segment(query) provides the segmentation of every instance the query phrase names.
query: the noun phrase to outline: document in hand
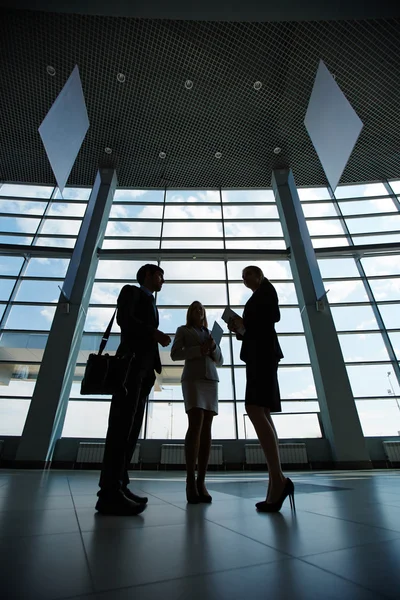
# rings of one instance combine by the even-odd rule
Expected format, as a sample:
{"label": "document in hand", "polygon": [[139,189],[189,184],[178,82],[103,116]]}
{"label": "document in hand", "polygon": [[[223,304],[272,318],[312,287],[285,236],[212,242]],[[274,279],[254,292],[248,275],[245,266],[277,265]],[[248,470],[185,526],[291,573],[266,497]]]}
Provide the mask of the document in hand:
{"label": "document in hand", "polygon": [[223,332],[223,330],[217,322],[218,321],[215,321],[211,332],[211,335],[217,345],[219,346],[222,338]]}
{"label": "document in hand", "polygon": [[240,319],[240,315],[239,315],[232,310],[229,306],[227,306],[224,311],[221,318],[227,323],[228,323],[231,318],[235,318],[239,317]]}

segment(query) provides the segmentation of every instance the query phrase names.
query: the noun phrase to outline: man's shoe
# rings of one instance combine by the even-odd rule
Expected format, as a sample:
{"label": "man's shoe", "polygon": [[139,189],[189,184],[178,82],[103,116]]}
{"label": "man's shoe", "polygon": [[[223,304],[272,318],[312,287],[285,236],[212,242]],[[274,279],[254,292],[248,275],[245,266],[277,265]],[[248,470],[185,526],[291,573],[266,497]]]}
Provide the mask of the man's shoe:
{"label": "man's shoe", "polygon": [[123,494],[129,499],[137,503],[144,504],[148,503],[148,498],[146,497],[142,497],[138,496],[129,490],[129,488],[125,487],[123,489],[122,487]]}
{"label": "man's shoe", "polygon": [[126,516],[134,516],[140,514],[146,508],[146,504],[137,503],[129,499],[123,494],[122,490],[120,490],[111,496],[99,497],[95,507],[98,512],[105,515]]}

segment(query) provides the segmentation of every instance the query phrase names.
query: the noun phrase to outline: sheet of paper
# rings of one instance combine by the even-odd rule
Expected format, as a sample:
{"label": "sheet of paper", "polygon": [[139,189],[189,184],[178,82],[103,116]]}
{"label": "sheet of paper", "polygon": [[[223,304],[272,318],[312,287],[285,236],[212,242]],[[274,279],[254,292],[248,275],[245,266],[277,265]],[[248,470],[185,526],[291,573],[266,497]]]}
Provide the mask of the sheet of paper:
{"label": "sheet of paper", "polygon": [[317,72],[304,122],[306,128],[322,165],[331,188],[334,191],[339,182],[363,126],[362,122],[325,65],[321,59]]}
{"label": "sheet of paper", "polygon": [[231,318],[235,318],[239,317],[240,319],[240,315],[239,315],[235,312],[228,306],[227,306],[224,311],[221,318],[222,318],[223,322],[224,320],[227,324]]}
{"label": "sheet of paper", "polygon": [[223,332],[223,330],[217,322],[218,321],[215,321],[211,332],[211,335],[217,345],[219,346],[222,338]]}
{"label": "sheet of paper", "polygon": [[77,64],[66,83],[39,127],[39,132],[59,188],[62,193],[82,144],[89,126],[89,121]]}

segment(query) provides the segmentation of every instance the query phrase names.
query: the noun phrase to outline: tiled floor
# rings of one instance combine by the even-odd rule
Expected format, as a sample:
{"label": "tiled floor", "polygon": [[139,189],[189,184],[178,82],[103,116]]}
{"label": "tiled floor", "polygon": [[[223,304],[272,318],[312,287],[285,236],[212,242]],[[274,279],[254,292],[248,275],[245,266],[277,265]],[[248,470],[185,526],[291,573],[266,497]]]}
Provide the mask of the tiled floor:
{"label": "tiled floor", "polygon": [[187,505],[184,496],[185,484],[182,472],[133,471],[132,491],[149,496],[148,508],[138,517],[106,517],[94,513],[98,473],[87,471],[0,471],[0,597],[5,600],[48,600],[70,598],[78,600],[249,600],[302,599],[378,600],[382,598],[400,599],[400,471],[316,472],[295,473],[291,475],[296,487],[296,514],[291,513],[288,500],[280,514],[257,514],[254,503],[263,498],[267,482],[264,473],[209,473],[208,489],[213,496],[212,505]]}

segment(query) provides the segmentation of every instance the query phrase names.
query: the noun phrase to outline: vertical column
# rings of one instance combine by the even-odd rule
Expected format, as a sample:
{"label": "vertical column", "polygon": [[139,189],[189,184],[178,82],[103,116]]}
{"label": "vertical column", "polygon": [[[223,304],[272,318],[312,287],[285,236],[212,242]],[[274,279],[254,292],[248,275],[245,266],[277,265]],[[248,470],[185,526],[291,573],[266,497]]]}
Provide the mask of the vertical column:
{"label": "vertical column", "polygon": [[28,462],[42,466],[51,460],[56,442],[61,435],[85,321],[85,317],[88,307],[98,262],[97,251],[103,240],[117,182],[116,174],[113,169],[100,169],[97,175],[66,275],[48,338],[32,399],[16,457],[17,462]]}
{"label": "vertical column", "polygon": [[295,184],[292,172],[285,169],[273,171],[272,183],[286,243],[290,247],[292,272],[295,286],[301,309],[301,314],[311,361],[325,434],[330,443],[333,459],[339,467],[362,468],[372,468],[349,381],[336,331],[319,269]]}

